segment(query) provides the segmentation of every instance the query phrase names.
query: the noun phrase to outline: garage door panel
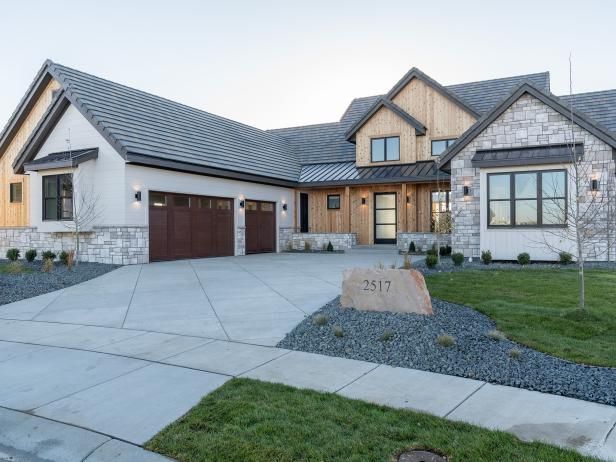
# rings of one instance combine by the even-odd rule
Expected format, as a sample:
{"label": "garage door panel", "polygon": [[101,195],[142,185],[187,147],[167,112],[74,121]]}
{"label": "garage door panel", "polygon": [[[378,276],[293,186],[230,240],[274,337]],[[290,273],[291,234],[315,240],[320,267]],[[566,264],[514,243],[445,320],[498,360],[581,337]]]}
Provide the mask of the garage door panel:
{"label": "garage door panel", "polygon": [[276,228],[275,217],[275,203],[269,202],[247,201],[246,214],[246,252],[249,253],[275,252],[276,248],[275,241],[275,232]]}
{"label": "garage door panel", "polygon": [[149,233],[150,259],[153,260],[160,260],[169,258],[167,231],[168,226],[167,219],[167,210],[161,206],[159,207],[151,207],[149,215],[150,226]]}

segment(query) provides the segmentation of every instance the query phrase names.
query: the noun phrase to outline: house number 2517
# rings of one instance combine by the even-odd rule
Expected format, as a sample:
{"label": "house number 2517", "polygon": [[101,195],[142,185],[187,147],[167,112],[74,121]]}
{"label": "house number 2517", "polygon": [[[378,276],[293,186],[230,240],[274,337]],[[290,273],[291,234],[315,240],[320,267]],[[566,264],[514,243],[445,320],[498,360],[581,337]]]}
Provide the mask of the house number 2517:
{"label": "house number 2517", "polygon": [[389,292],[391,284],[391,280],[364,280],[362,290],[372,292]]}

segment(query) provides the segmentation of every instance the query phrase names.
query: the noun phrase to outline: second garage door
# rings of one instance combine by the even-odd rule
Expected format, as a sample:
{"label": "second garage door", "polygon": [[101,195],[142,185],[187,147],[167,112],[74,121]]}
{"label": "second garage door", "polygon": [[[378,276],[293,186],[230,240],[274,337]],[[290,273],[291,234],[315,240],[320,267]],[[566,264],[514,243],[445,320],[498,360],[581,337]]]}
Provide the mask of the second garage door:
{"label": "second garage door", "polygon": [[276,205],[272,202],[267,202],[246,200],[245,205],[246,231],[246,253],[251,253],[276,252],[276,226],[275,213]]}
{"label": "second garage door", "polygon": [[229,256],[234,254],[234,232],[233,199],[157,192],[149,192],[149,231],[150,261],[169,260],[188,258],[198,258],[220,256]]}

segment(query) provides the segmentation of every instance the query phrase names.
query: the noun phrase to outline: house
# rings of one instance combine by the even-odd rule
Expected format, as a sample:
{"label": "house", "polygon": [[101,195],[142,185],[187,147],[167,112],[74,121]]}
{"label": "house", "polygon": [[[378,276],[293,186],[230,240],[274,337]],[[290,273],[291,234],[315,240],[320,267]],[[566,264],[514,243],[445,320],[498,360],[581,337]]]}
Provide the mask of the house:
{"label": "house", "polygon": [[[616,90],[561,97],[552,96],[548,72],[444,86],[414,67],[385,94],[354,99],[338,122],[264,131],[48,61],[43,66],[0,135],[0,252],[9,248],[72,249],[76,223],[81,236],[80,256],[82,260],[128,264],[152,261],[278,251],[310,245],[318,249],[330,242],[338,249],[356,245],[393,244],[405,250],[411,241],[423,247],[446,242],[472,259],[484,249],[491,250],[495,259],[514,259],[519,252],[528,251],[535,259],[552,260],[558,257],[555,248],[572,244],[554,232],[571,226],[571,220],[555,216],[559,205],[571,203],[571,145],[588,163],[590,175],[582,182],[590,197],[607,195],[613,186],[616,139]],[[594,215],[596,228],[587,258],[601,260],[612,254],[609,206]],[[557,187],[549,194],[540,188],[550,180]]]}

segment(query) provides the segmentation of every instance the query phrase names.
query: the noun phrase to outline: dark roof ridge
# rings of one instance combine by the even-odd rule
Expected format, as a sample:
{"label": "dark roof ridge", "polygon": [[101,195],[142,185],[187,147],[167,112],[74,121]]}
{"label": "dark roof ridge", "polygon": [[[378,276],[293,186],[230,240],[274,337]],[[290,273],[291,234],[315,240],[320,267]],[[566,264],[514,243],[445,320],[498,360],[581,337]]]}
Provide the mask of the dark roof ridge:
{"label": "dark roof ridge", "polygon": [[611,92],[616,92],[616,88],[612,89],[598,90],[593,91],[583,92],[570,94],[566,94],[556,95],[560,98],[566,97],[564,98],[572,97],[589,95],[602,93]]}
{"label": "dark roof ridge", "polygon": [[550,71],[543,71],[541,72],[526,74],[513,75],[505,77],[500,77],[489,79],[479,80],[467,82],[463,82],[454,84],[448,84],[443,86],[447,87],[451,87],[461,85],[468,85],[484,83],[499,81],[520,77],[525,77],[524,81],[527,80],[529,76],[534,76],[545,75],[550,76]]}

